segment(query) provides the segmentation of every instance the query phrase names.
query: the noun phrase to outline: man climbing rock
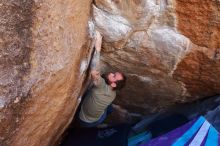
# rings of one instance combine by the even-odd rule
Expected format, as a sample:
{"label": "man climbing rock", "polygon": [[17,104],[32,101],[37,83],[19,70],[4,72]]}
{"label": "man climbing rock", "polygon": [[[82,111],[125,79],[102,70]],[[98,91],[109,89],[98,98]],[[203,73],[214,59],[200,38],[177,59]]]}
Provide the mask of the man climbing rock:
{"label": "man climbing rock", "polygon": [[84,99],[79,113],[79,121],[82,127],[94,127],[102,123],[105,119],[108,113],[112,108],[112,103],[116,96],[116,90],[120,90],[121,89],[125,86],[126,78],[124,74],[119,72],[112,72],[104,74],[100,76],[100,54],[102,41],[102,37],[100,33],[96,30],[95,52],[91,63],[91,75],[93,83],[93,87],[89,90]]}

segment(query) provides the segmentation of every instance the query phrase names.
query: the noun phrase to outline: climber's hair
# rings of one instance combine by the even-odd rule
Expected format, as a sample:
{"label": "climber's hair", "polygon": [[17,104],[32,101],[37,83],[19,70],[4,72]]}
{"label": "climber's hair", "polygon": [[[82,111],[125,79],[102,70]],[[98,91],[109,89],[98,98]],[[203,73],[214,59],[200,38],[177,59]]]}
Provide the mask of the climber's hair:
{"label": "climber's hair", "polygon": [[[124,76],[126,75],[120,72],[117,72],[121,74],[123,79],[121,80],[116,81],[115,84],[116,82],[116,87],[113,88],[113,90],[120,90],[125,87],[127,78],[128,77]],[[109,73],[105,73],[100,76],[105,80],[106,84],[110,85],[109,84],[108,76],[109,74],[110,73],[112,72],[107,72]]]}

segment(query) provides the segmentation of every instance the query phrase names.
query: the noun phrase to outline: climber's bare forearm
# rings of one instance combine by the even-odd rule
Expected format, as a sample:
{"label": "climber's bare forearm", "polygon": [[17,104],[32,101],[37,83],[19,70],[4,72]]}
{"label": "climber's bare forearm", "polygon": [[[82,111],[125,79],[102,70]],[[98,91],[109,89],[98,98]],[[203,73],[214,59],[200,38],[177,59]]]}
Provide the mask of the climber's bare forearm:
{"label": "climber's bare forearm", "polygon": [[92,80],[94,84],[94,85],[98,85],[100,78],[100,52],[96,51],[95,52],[92,60],[91,67],[91,74]]}
{"label": "climber's bare forearm", "polygon": [[94,83],[98,82],[98,81],[100,77],[100,54],[102,42],[102,38],[101,34],[97,31],[96,32],[96,38],[95,47],[95,51],[94,55],[92,59],[91,66],[91,72],[92,78],[94,82]]}
{"label": "climber's bare forearm", "polygon": [[94,55],[92,59],[91,69],[93,70],[100,71],[100,54],[102,42],[102,38],[101,34],[97,31],[96,32],[96,36],[95,47],[95,51]]}
{"label": "climber's bare forearm", "polygon": [[102,41],[102,37],[100,33],[97,31],[96,32],[96,38],[95,45],[96,51],[100,52],[101,50]]}
{"label": "climber's bare forearm", "polygon": [[100,52],[96,50],[95,51],[94,56],[93,56],[91,64],[91,70],[95,70],[99,72],[100,70]]}

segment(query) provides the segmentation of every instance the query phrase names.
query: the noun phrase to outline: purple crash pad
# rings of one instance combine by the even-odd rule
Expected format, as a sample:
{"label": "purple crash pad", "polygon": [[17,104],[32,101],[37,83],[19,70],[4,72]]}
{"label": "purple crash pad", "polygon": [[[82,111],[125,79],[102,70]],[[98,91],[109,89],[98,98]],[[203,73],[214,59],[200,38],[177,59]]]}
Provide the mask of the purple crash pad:
{"label": "purple crash pad", "polygon": [[141,145],[142,146],[220,146],[220,135],[216,129],[202,116],[197,119],[193,120],[182,126],[164,135],[163,135],[151,140],[151,141]]}

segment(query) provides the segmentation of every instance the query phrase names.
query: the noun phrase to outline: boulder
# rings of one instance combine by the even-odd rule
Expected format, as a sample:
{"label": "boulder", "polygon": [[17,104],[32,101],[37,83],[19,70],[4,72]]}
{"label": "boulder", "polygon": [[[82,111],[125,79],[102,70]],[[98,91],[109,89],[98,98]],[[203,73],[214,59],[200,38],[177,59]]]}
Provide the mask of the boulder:
{"label": "boulder", "polygon": [[128,76],[127,87],[117,94],[116,104],[132,113],[148,114],[164,110],[179,103],[185,103],[197,100],[209,96],[220,94],[220,41],[219,37],[220,27],[220,2],[216,0],[174,0],[99,0],[94,0],[91,6],[91,0],[59,0],[55,1],[47,0],[1,0],[0,5],[0,103],[0,145],[7,146],[39,146],[56,145],[61,135],[73,118],[76,109],[86,88],[88,77],[87,71],[92,55],[94,29],[98,29],[103,36],[102,63],[102,72],[115,71],[122,71]]}
{"label": "boulder", "polygon": [[91,41],[88,29],[88,21],[90,17],[91,0],[60,0],[56,1],[46,0],[30,0],[26,1],[22,0],[2,0],[0,4],[0,64],[0,144],[2,146],[45,146],[54,145],[72,118],[80,96],[85,86],[84,83],[90,55],[91,51],[90,47]]}
{"label": "boulder", "polygon": [[220,57],[219,53],[220,11],[219,9],[220,3],[217,1],[181,0],[172,1],[170,0],[131,0],[127,1],[119,0],[95,0],[93,7],[93,16],[95,26],[99,29],[104,37],[103,54],[102,52],[103,71],[121,71],[127,74],[128,80],[126,88],[118,94],[116,103],[121,105],[132,112],[140,112],[145,114],[163,110],[170,106],[178,103],[189,102],[209,96],[215,95],[220,93]]}

